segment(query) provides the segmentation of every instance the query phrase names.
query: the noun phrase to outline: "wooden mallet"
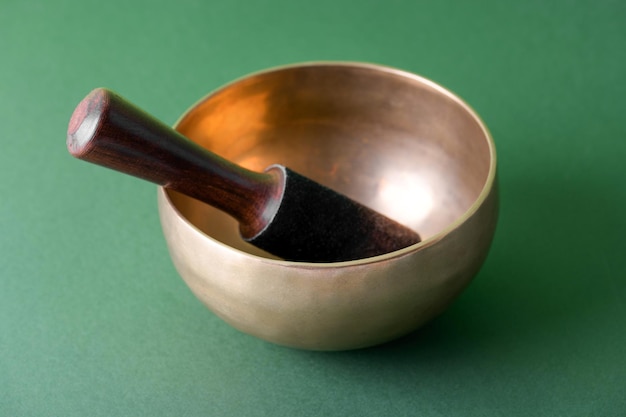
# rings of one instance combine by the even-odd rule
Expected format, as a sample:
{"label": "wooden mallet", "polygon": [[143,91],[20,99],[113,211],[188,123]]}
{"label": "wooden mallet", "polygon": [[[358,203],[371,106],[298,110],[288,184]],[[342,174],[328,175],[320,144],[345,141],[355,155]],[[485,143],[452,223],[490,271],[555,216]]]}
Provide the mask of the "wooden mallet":
{"label": "wooden mallet", "polygon": [[67,138],[68,151],[75,157],[147,180],[205,202],[229,214],[238,221],[242,238],[261,249],[287,260],[309,262],[325,262],[346,261],[374,256],[397,250],[419,242],[420,238],[416,232],[360,204],[281,165],[272,165],[263,173],[251,171],[226,160],[196,144],[111,91],[101,88],[93,91],[77,105],[69,123]]}

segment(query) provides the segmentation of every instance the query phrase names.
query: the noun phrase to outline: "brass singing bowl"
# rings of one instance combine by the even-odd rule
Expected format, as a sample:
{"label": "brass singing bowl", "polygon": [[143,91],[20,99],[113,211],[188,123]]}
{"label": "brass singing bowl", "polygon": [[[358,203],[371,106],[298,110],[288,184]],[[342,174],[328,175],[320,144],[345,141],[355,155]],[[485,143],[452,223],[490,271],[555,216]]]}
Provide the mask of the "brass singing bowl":
{"label": "brass singing bowl", "polygon": [[379,344],[409,333],[442,312],[469,283],[486,259],[497,221],[496,153],[490,133],[474,111],[451,92],[419,76],[383,66],[353,63],[314,63],[283,67],[258,73],[238,80],[205,97],[184,114],[175,128],[202,146],[245,167],[260,171],[274,163],[283,164],[420,232],[423,242],[392,253],[354,261],[330,263],[304,263],[279,260],[246,243],[239,236],[237,223],[227,215],[193,199],[159,187],[158,203],[163,230],[174,265],[194,294],[219,317],[241,331],[278,344],[312,350],[347,350]]}

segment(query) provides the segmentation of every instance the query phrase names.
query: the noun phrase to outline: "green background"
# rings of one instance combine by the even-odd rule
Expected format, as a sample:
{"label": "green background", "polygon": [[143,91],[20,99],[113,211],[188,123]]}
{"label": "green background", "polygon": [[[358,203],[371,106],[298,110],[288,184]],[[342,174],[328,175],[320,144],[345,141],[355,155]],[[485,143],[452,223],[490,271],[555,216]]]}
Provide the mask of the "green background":
{"label": "green background", "polygon": [[[620,0],[543,1],[371,1],[367,0],[269,1],[214,0],[0,1],[0,416],[513,416],[626,416],[626,3]],[[294,350],[266,343],[232,329],[201,305],[178,277],[169,259],[157,217],[154,186],[71,158],[65,150],[65,129],[74,106],[95,86],[111,87],[169,124],[206,92],[251,72],[284,64],[314,60],[343,60],[375,62],[421,74],[458,93],[480,113],[492,131],[498,151],[501,194],[501,217],[491,254],[477,278],[447,312],[414,334],[382,346],[350,352],[320,353]]]}

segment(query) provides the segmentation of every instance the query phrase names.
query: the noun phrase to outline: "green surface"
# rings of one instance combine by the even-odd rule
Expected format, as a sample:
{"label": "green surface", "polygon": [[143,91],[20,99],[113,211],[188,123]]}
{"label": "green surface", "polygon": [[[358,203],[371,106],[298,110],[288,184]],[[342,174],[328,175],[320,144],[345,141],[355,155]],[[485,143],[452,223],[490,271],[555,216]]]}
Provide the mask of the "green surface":
{"label": "green surface", "polygon": [[[0,7],[0,409],[0,416],[626,416],[626,4],[622,1],[367,1],[348,0],[296,1],[33,1],[2,0]],[[204,93],[247,73],[273,66],[309,60],[349,60],[375,62],[419,73],[455,91],[477,109],[492,131],[498,149],[502,203],[499,227],[491,254],[476,280],[445,314],[415,334],[384,346],[351,352],[315,353],[278,347],[237,332],[210,313],[191,294],[171,266],[158,222],[154,186],[72,159],[65,153],[65,130],[74,105],[95,86],[113,88],[170,124]]]}

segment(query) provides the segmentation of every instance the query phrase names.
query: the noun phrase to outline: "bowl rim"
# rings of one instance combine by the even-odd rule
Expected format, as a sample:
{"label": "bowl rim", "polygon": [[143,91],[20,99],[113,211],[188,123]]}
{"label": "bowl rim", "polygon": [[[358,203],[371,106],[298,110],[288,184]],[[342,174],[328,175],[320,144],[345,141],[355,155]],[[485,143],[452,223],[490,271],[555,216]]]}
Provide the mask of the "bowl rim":
{"label": "bowl rim", "polygon": [[486,180],[479,194],[470,207],[460,216],[437,233],[418,243],[395,251],[371,257],[354,260],[322,263],[291,261],[269,258],[249,253],[226,244],[203,232],[180,212],[171,199],[168,190],[161,186],[158,187],[158,192],[163,194],[165,201],[173,212],[196,233],[218,245],[263,262],[285,267],[292,267],[318,269],[361,266],[398,258],[434,245],[457,229],[477,212],[492,191],[496,178],[497,161],[495,143],[491,134],[485,123],[475,110],[465,101],[457,95],[446,88],[427,78],[409,71],[375,63],[351,61],[307,61],[298,63],[275,66],[243,75],[203,95],[184,111],[173,124],[175,131],[187,115],[211,97],[247,79],[275,72],[308,67],[330,67],[335,66],[367,69],[411,79],[423,84],[454,101],[459,105],[475,120],[486,139],[489,151],[489,168]]}

